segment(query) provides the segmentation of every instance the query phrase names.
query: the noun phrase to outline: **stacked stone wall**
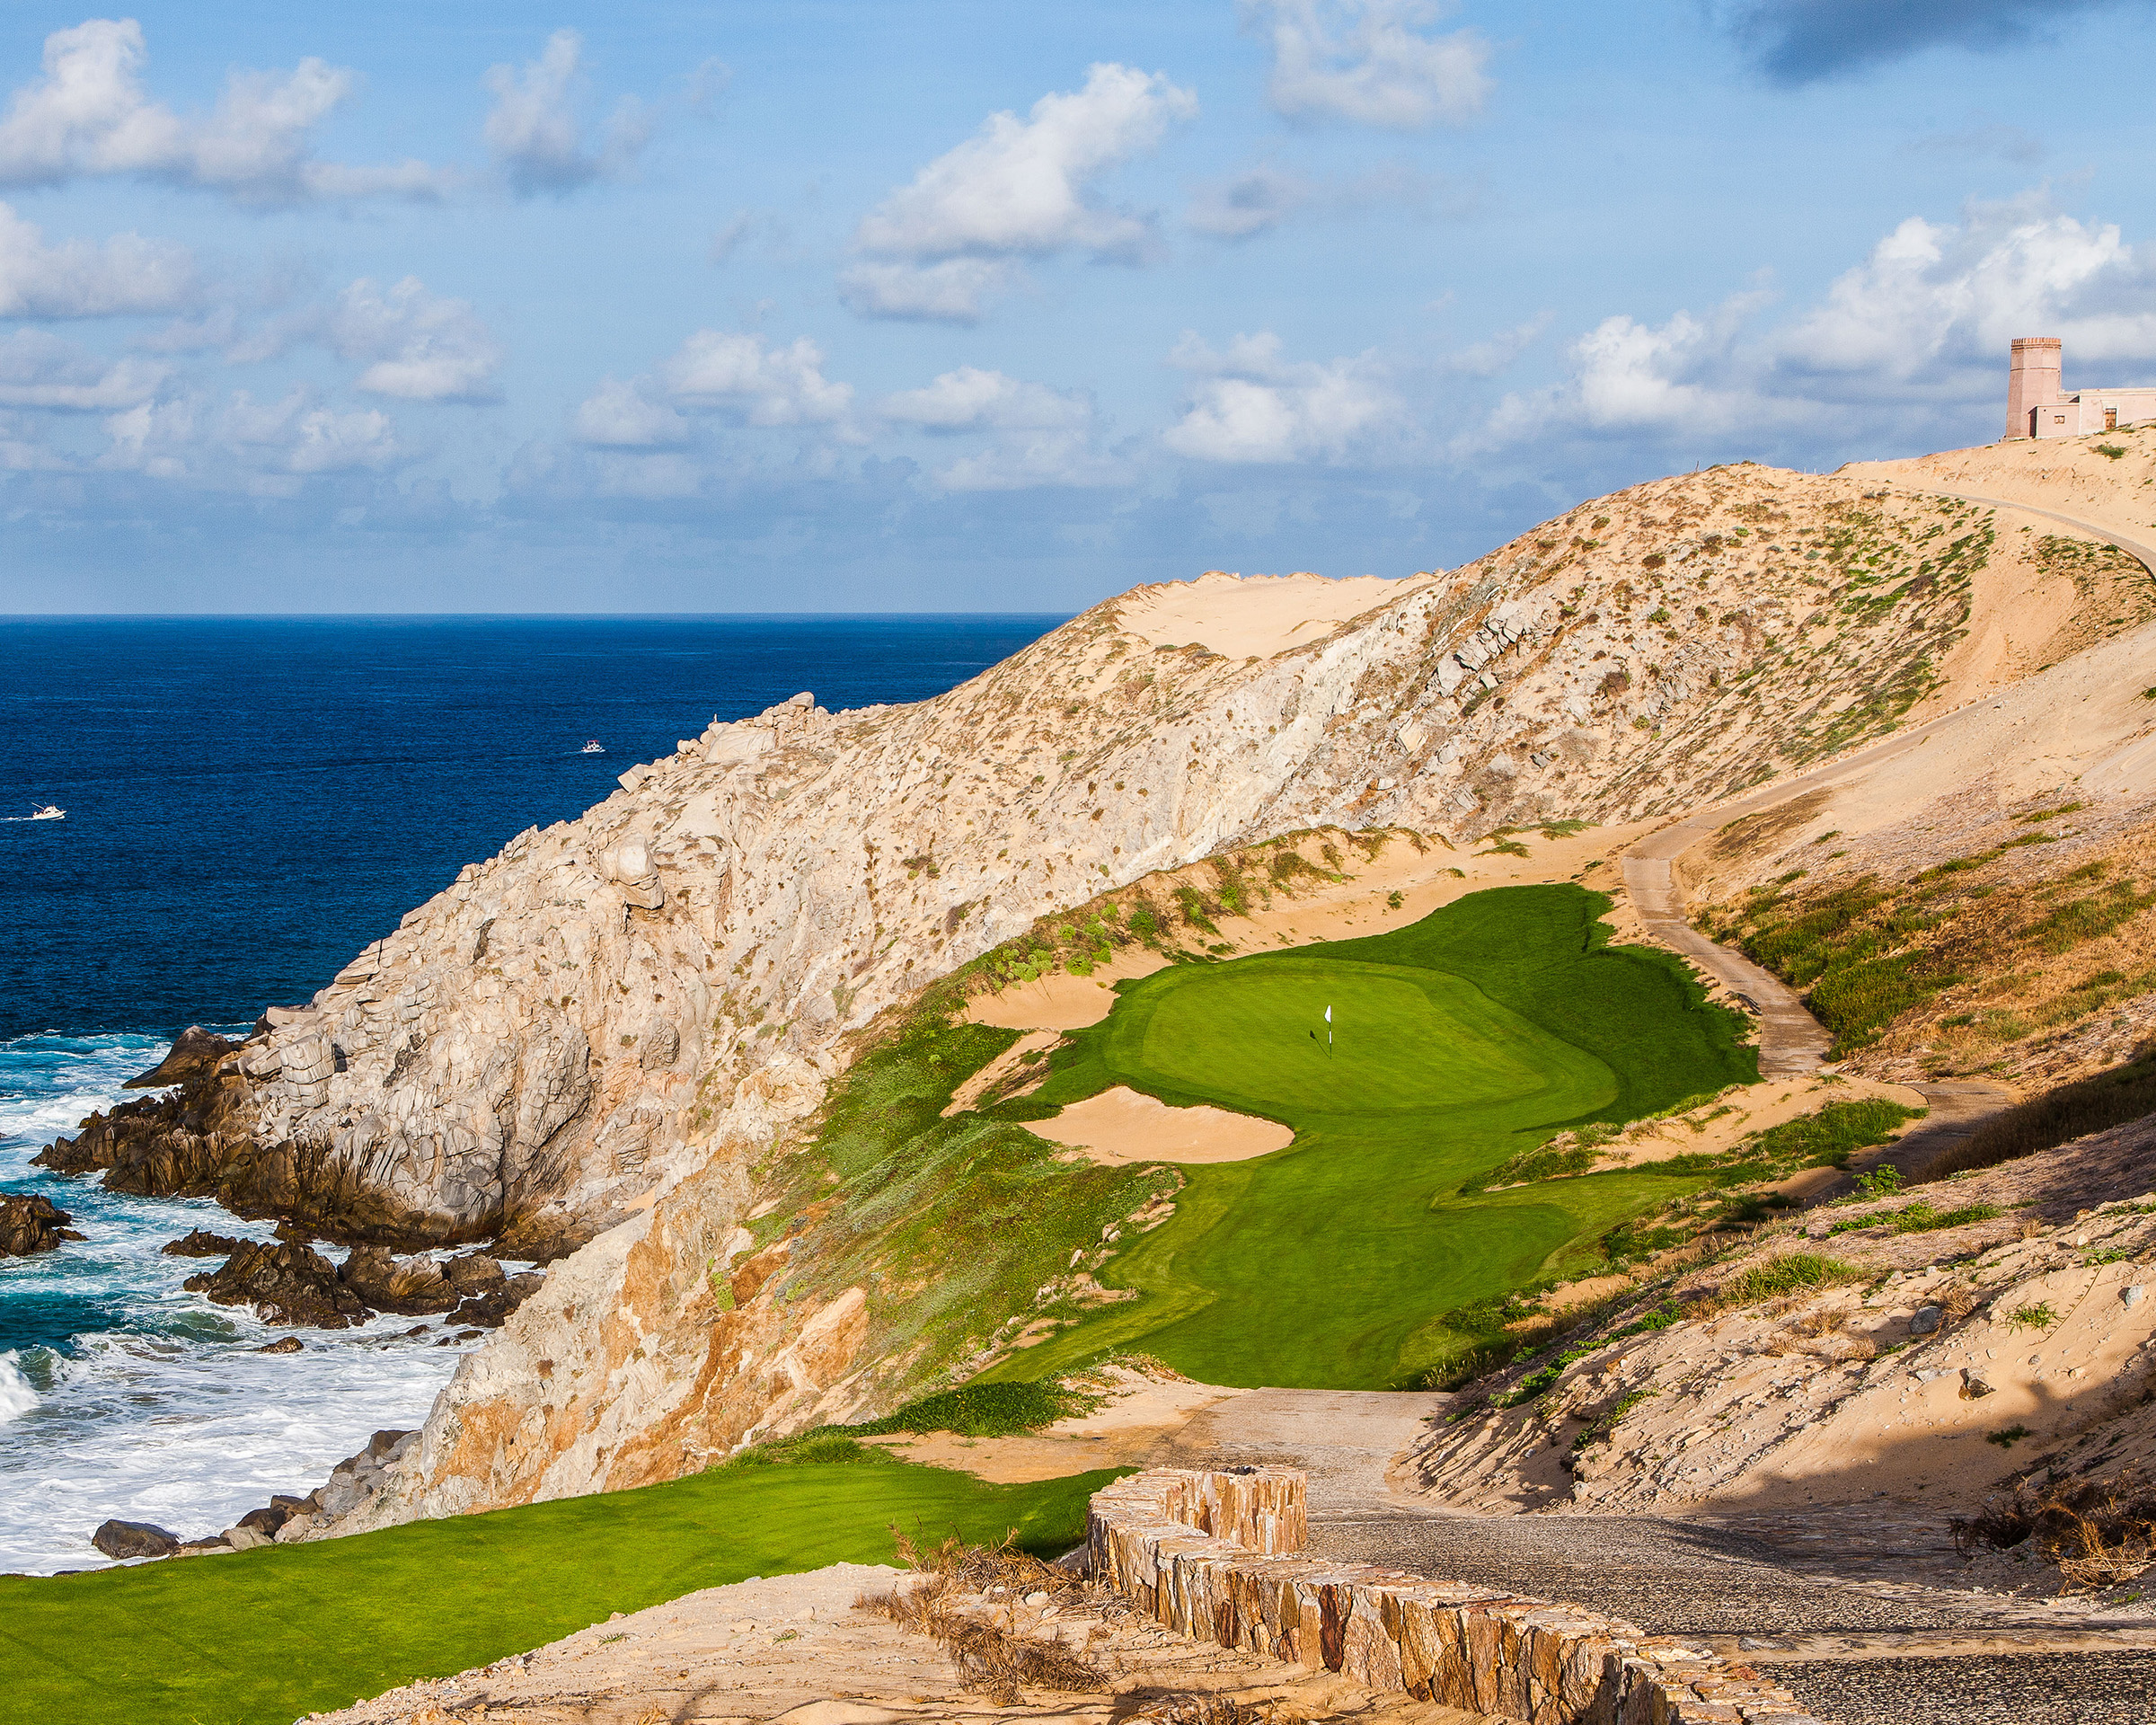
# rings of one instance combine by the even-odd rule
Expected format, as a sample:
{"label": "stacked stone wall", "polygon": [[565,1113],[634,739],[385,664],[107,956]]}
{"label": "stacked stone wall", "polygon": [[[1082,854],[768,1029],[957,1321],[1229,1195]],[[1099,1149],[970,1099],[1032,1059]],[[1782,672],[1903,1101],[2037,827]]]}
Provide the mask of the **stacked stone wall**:
{"label": "stacked stone wall", "polygon": [[1232,1472],[1147,1471],[1095,1493],[1089,1511],[1089,1548],[1095,1578],[1117,1588],[1161,1623],[1197,1639],[1340,1674],[1374,1689],[1406,1691],[1423,1700],[1541,1725],[1823,1725],[1782,1690],[1710,1652],[1585,1610],[1478,1587],[1295,1555],[1306,1534],[1304,1477],[1298,1469],[1261,1468]]}

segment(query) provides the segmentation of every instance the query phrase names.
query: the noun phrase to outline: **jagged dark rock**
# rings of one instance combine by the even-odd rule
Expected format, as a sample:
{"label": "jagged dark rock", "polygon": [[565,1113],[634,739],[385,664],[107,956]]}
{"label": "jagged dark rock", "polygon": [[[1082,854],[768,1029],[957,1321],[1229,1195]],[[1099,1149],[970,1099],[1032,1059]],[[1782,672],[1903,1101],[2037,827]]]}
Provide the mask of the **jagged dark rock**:
{"label": "jagged dark rock", "polygon": [[421,1256],[394,1260],[386,1248],[378,1246],[354,1247],[340,1272],[341,1280],[367,1305],[377,1310],[411,1316],[450,1311],[459,1303],[460,1291],[431,1259]]}
{"label": "jagged dark rock", "polygon": [[154,1197],[208,1197],[242,1217],[276,1217],[292,1225],[288,1232],[352,1243],[376,1243],[408,1251],[455,1244],[490,1233],[499,1216],[471,1225],[452,1226],[438,1215],[422,1215],[367,1181],[327,1144],[262,1143],[247,1128],[252,1118],[250,1081],[230,1065],[190,1077],[172,1093],[138,1099],[84,1119],[76,1137],[57,1138],[32,1162],[64,1175],[101,1174],[108,1190]]}
{"label": "jagged dark rock", "polygon": [[104,1521],[93,1533],[91,1543],[101,1553],[116,1560],[163,1557],[181,1548],[180,1536],[152,1524],[115,1519]]}
{"label": "jagged dark rock", "polygon": [[206,1229],[195,1229],[181,1238],[169,1242],[161,1248],[161,1254],[185,1257],[228,1257],[241,1249],[247,1242],[241,1237],[222,1235]]}
{"label": "jagged dark rock", "polygon": [[364,1321],[367,1314],[364,1302],[340,1279],[336,1267],[309,1248],[282,1243],[249,1242],[219,1269],[189,1278],[184,1285],[189,1291],[203,1292],[215,1303],[230,1305],[251,1305],[264,1322],[278,1325],[342,1328]]}
{"label": "jagged dark rock", "polygon": [[0,1257],[22,1256],[56,1248],[64,1242],[82,1240],[85,1236],[67,1225],[72,1218],[68,1212],[58,1209],[43,1195],[0,1193]]}
{"label": "jagged dark rock", "polygon": [[259,1353],[283,1355],[296,1354],[304,1351],[304,1345],[296,1336],[288,1336],[261,1346],[254,1350]]}
{"label": "jagged dark rock", "polygon": [[450,1259],[441,1268],[441,1273],[460,1296],[481,1296],[499,1288],[506,1280],[506,1273],[499,1261],[483,1253],[473,1252]]}
{"label": "jagged dark rock", "polygon": [[176,1037],[166,1057],[156,1067],[128,1081],[124,1087],[131,1089],[159,1087],[179,1084],[214,1070],[217,1061],[241,1046],[194,1024]]}

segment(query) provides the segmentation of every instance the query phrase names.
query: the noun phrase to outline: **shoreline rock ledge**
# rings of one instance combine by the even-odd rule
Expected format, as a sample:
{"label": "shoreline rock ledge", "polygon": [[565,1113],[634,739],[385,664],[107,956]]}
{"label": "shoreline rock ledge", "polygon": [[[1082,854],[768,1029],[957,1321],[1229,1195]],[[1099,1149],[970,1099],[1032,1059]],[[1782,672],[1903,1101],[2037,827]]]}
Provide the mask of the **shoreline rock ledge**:
{"label": "shoreline rock ledge", "polygon": [[72,1220],[71,1213],[59,1209],[43,1195],[0,1193],[0,1258],[28,1255],[57,1248],[62,1243],[82,1241],[86,1236],[68,1225]]}

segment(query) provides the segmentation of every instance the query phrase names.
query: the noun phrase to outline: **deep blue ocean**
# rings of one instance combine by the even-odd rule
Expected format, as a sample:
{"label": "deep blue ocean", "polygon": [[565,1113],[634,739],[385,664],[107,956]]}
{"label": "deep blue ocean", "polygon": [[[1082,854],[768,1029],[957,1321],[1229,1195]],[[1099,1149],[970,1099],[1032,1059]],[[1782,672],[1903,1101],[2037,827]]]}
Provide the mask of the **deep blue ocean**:
{"label": "deep blue ocean", "polygon": [[[0,1260],[0,1572],[95,1566],[86,1535],[106,1516],[153,1520],[190,1536],[216,1531],[276,1491],[306,1491],[376,1429],[417,1424],[463,1351],[386,1317],[364,1332],[305,1332],[300,1356],[257,1354],[271,1333],[246,1313],[215,1307],[179,1286],[201,1262],[161,1257],[159,1244],[194,1226],[264,1236],[206,1203],[122,1198],[29,1167],[29,1158],[151,1065],[187,1023],[243,1028],[267,1005],[304,1001],[368,941],[524,828],[574,817],[613,791],[616,774],[720,719],[743,718],[806,689],[831,710],[923,699],[951,687],[1047,632],[1058,616],[728,617],[724,618],[0,619],[0,1190],[45,1190],[90,1238],[29,1260]],[[66,809],[64,821],[24,818],[45,803]]]}

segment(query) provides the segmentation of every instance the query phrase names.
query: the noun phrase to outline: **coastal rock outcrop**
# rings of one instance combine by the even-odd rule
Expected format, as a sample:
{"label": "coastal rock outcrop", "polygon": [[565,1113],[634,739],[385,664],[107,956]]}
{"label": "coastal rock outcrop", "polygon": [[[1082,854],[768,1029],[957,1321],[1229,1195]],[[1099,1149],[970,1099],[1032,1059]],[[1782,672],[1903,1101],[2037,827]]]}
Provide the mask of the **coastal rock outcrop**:
{"label": "coastal rock outcrop", "polygon": [[181,1031],[159,1066],[128,1081],[124,1088],[134,1089],[160,1087],[179,1084],[211,1072],[224,1057],[240,1046],[198,1025],[193,1025]]}
{"label": "coastal rock outcrop", "polygon": [[55,1249],[65,1242],[84,1240],[84,1235],[70,1227],[71,1214],[55,1207],[49,1199],[40,1194],[0,1194],[0,1257],[22,1256]]}
{"label": "coastal rock outcrop", "polygon": [[342,1328],[366,1321],[366,1304],[341,1280],[337,1267],[309,1247],[274,1242],[246,1242],[222,1268],[186,1278],[185,1289],[204,1294],[214,1303],[226,1305],[251,1305],[263,1322],[278,1326]]}
{"label": "coastal rock outcrop", "polygon": [[463,1295],[431,1258],[418,1256],[393,1260],[386,1248],[376,1246],[354,1247],[340,1272],[340,1279],[362,1303],[375,1310],[410,1315],[421,1315],[451,1311]]}
{"label": "coastal rock outcrop", "polygon": [[163,1255],[204,1258],[210,1257],[227,1257],[238,1252],[247,1242],[238,1237],[220,1234],[208,1229],[195,1229],[181,1238],[166,1243],[160,1250]]}

